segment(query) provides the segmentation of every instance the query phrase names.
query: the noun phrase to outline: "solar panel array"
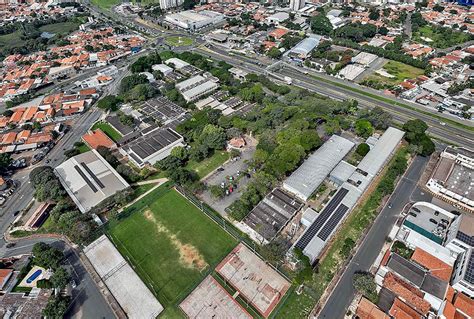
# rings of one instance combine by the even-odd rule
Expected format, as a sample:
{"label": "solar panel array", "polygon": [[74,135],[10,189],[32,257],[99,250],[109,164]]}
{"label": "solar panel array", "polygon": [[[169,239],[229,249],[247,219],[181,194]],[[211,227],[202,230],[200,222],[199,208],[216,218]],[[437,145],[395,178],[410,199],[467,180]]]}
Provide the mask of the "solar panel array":
{"label": "solar panel array", "polygon": [[303,250],[320,230],[324,224],[328,219],[347,194],[348,190],[342,187],[331,200],[314,222],[311,225],[307,231],[303,235],[296,244],[295,247]]}
{"label": "solar panel array", "polygon": [[348,207],[342,204],[341,204],[327,222],[317,236],[324,241],[326,240],[343,217],[348,210]]}

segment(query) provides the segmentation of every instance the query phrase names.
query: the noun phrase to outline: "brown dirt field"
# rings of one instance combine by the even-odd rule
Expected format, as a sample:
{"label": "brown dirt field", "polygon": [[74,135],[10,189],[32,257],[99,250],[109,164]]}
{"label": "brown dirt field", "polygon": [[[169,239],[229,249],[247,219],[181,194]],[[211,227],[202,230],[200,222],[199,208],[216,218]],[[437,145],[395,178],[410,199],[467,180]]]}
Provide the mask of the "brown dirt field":
{"label": "brown dirt field", "polygon": [[180,261],[182,265],[188,268],[195,268],[201,271],[208,266],[207,262],[204,259],[197,248],[190,244],[184,244],[177,238],[176,234],[172,234],[167,228],[158,221],[150,210],[144,212],[144,217],[149,221],[155,224],[157,231],[167,236],[178,251],[180,255]]}

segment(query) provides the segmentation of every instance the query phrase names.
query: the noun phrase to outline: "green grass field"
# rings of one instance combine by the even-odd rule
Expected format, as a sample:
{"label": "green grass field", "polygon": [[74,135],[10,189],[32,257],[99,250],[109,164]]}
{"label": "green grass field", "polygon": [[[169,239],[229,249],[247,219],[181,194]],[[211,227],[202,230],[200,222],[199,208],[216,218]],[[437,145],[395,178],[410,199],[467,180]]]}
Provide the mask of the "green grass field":
{"label": "green grass field", "polygon": [[229,159],[229,153],[225,151],[219,151],[214,153],[211,157],[207,158],[200,162],[193,161],[189,161],[187,165],[187,169],[193,170],[197,173],[200,179],[204,177],[214,170],[220,166]]}
{"label": "green grass field", "polygon": [[119,0],[91,0],[91,3],[103,9],[109,9],[114,6],[119,4],[122,2]]}
{"label": "green grass field", "polygon": [[8,34],[2,35],[0,35],[0,47],[5,49],[9,48],[13,48],[20,47],[24,44],[24,39],[23,41],[20,37],[21,35],[20,31],[16,31],[16,32]]}
{"label": "green grass field", "polygon": [[159,299],[166,309],[166,317],[175,317],[181,314],[176,308],[179,303],[237,244],[235,240],[186,199],[176,191],[165,184],[154,191],[127,209],[124,213],[126,217],[119,221],[114,221],[109,224],[108,232],[117,247],[124,256],[128,257],[140,276],[149,286],[151,284]]}
{"label": "green grass field", "polygon": [[[440,32],[435,28],[429,25],[427,25],[420,28],[413,36],[413,40],[418,42],[423,43],[436,48],[446,48],[467,42],[467,41],[471,40],[471,36],[464,32],[448,30],[443,32]],[[430,38],[433,41],[425,41]]]}
{"label": "green grass field", "polygon": [[93,125],[91,129],[94,130],[99,128],[108,136],[115,142],[116,142],[123,136],[111,126],[107,123],[102,122],[98,122]]}
{"label": "green grass field", "polygon": [[64,34],[62,35],[68,34],[78,29],[81,22],[77,21],[68,21],[66,22],[56,23],[42,26],[38,29],[42,32],[48,32],[58,34]]}
{"label": "green grass field", "polygon": [[193,42],[194,41],[190,38],[186,37],[170,36],[172,37],[168,37],[165,39],[165,43],[171,46],[177,47],[182,46],[188,46],[192,44]]}
{"label": "green grass field", "polygon": [[371,79],[389,84],[390,85],[397,85],[407,79],[413,79],[419,76],[424,74],[423,70],[397,61],[389,60],[383,67],[384,70],[391,75],[395,77],[392,78],[386,77],[376,73],[371,74],[367,79]]}

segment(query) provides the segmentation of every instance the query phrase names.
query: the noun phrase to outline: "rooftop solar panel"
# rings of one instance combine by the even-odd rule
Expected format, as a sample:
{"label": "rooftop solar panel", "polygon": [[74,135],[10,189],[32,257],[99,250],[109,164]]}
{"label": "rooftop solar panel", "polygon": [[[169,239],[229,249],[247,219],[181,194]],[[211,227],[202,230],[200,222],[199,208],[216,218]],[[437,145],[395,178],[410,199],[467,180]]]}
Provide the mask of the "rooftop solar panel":
{"label": "rooftop solar panel", "polygon": [[78,165],[74,165],[74,168],[78,173],[84,180],[86,183],[91,189],[95,194],[98,191],[96,187],[94,185],[84,173],[80,168]]}
{"label": "rooftop solar panel", "polygon": [[329,236],[337,225],[348,210],[349,209],[345,205],[341,204],[330,218],[328,221],[321,230],[318,235],[318,237],[324,241],[326,241]]}
{"label": "rooftop solar panel", "polygon": [[469,259],[468,264],[464,278],[467,281],[472,284],[474,284],[474,252],[471,252],[470,258]]}
{"label": "rooftop solar panel", "polygon": [[296,244],[295,247],[303,250],[315,236],[332,213],[337,207],[348,193],[348,190],[344,188],[341,188],[326,206],[321,213],[309,228],[303,235]]}
{"label": "rooftop solar panel", "polygon": [[97,177],[89,168],[85,163],[86,162],[80,162],[81,165],[92,178],[101,189],[105,188],[105,186]]}

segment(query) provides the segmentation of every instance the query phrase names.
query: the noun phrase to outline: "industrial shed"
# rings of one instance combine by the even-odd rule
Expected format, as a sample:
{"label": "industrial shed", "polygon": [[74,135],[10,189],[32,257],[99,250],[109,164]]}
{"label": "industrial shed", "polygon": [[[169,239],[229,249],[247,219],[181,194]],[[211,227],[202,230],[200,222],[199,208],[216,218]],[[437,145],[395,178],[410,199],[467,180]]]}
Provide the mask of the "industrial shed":
{"label": "industrial shed", "polygon": [[283,188],[291,193],[292,193],[304,201],[307,201],[308,199],[320,185],[341,160],[347,155],[354,145],[354,143],[342,137],[334,135],[328,140],[321,147],[308,157],[308,158],[283,184]]}

